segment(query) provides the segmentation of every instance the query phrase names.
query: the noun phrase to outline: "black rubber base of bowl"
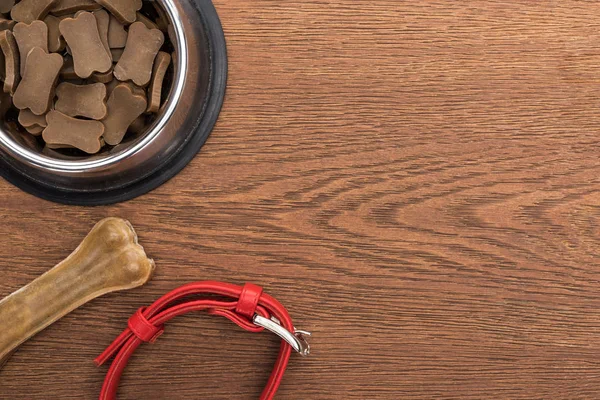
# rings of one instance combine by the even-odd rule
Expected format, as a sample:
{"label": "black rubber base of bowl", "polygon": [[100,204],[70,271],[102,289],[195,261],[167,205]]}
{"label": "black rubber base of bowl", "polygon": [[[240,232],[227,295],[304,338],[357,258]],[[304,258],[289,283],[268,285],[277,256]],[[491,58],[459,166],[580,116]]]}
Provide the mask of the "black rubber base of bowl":
{"label": "black rubber base of bowl", "polygon": [[187,142],[178,153],[171,157],[154,173],[143,179],[126,186],[101,192],[71,191],[65,191],[50,187],[31,180],[9,166],[0,159],[0,176],[21,189],[38,197],[58,203],[73,205],[91,206],[113,204],[129,200],[149,192],[163,184],[180,172],[195,156],[204,144],[211,132],[218,118],[224,99],[226,87],[228,65],[226,43],[220,20],[212,2],[208,0],[195,0],[204,21],[211,50],[211,84],[205,111],[202,116],[202,122]]}

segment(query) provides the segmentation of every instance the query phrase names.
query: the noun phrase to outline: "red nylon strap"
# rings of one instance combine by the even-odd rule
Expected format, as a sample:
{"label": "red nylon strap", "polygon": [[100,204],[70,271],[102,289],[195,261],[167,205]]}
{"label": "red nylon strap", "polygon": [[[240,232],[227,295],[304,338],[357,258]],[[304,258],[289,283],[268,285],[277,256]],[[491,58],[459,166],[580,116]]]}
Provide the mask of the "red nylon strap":
{"label": "red nylon strap", "polygon": [[164,332],[164,325],[156,326],[149,322],[143,314],[144,309],[146,308],[142,307],[135,314],[131,316],[128,322],[129,328],[135,336],[144,342],[154,343],[157,338]]}
{"label": "red nylon strap", "polygon": [[262,288],[256,285],[250,283],[246,283],[243,288],[236,308],[236,312],[250,319],[255,315],[256,310],[260,297],[262,293]]}
{"label": "red nylon strap", "polygon": [[[162,297],[147,308],[141,308],[128,320],[128,327],[115,340],[95,361],[97,365],[102,365],[114,356],[113,361],[106,376],[99,398],[101,400],[112,400],[116,399],[120,377],[134,351],[144,342],[153,342],[164,331],[163,324],[175,317],[192,311],[205,310],[210,314],[226,317],[243,329],[253,332],[260,332],[264,330],[251,322],[254,315],[258,314],[266,318],[276,317],[284,328],[291,332],[295,331],[291,319],[285,307],[276,300],[263,292],[259,286],[247,284],[243,287],[222,282],[206,281],[188,284],[176,289]],[[292,349],[288,343],[282,340],[278,357],[266,386],[261,395],[260,400],[272,400],[283,378]],[[217,295],[229,298],[229,301],[202,298],[177,302],[183,298],[196,297],[203,295]]]}

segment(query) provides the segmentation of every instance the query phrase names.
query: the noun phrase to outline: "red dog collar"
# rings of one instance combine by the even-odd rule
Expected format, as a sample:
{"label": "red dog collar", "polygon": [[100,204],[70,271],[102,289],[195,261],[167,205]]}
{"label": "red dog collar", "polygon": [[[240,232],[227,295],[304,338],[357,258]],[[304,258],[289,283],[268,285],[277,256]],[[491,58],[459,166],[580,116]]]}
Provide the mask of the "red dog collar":
{"label": "red dog collar", "polygon": [[[210,314],[226,317],[242,328],[251,332],[260,332],[266,329],[278,335],[283,339],[275,366],[267,384],[261,395],[260,400],[268,400],[273,399],[283,377],[292,349],[305,356],[309,354],[311,348],[305,338],[311,333],[295,330],[291,318],[283,305],[273,298],[263,292],[261,287],[251,284],[241,287],[236,285],[210,281],[204,281],[185,285],[167,294],[147,308],[141,308],[129,319],[128,326],[116,339],[95,361],[97,365],[102,365],[114,355],[114,360],[106,376],[100,396],[100,400],[115,400],[121,375],[134,351],[144,342],[153,342],[164,332],[164,324],[175,317],[192,311],[205,310]],[[187,296],[207,295],[205,294],[223,296],[238,300],[227,301],[206,299],[178,301]]]}

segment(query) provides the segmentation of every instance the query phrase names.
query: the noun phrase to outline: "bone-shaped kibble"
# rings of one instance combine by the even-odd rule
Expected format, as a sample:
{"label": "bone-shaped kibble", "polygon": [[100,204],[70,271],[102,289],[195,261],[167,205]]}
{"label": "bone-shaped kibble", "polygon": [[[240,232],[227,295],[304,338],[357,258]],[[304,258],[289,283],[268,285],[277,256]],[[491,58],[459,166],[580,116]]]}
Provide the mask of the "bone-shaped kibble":
{"label": "bone-shaped kibble", "polygon": [[136,12],[141,9],[142,5],[142,0],[97,0],[97,2],[111,12],[121,23],[126,24],[130,24],[136,21]]}
{"label": "bone-shaped kibble", "polygon": [[65,55],[64,60],[63,66],[61,69],[60,74],[60,78],[70,80],[75,79],[79,79],[78,75],[75,73],[73,60],[72,56],[68,55]]}
{"label": "bone-shaped kibble", "polygon": [[46,24],[42,21],[37,20],[29,24],[20,22],[16,24],[13,30],[13,33],[19,49],[21,63],[20,66],[20,72],[23,77],[26,63],[25,61],[31,49],[38,46],[48,53],[48,29]]}
{"label": "bone-shaped kibble", "polygon": [[4,59],[4,74],[2,77],[4,80],[3,88],[4,92],[13,94],[20,80],[20,72],[18,47],[13,34],[10,30],[0,31],[0,47],[2,51]]}
{"label": "bone-shaped kibble", "polygon": [[106,116],[107,110],[105,101],[106,97],[106,88],[103,83],[99,83],[84,85],[76,85],[66,82],[59,84],[56,90],[57,100],[55,104],[55,110],[72,117],[86,117],[91,119],[100,120]]}
{"label": "bone-shaped kibble", "polygon": [[147,104],[145,97],[139,94],[126,83],[121,83],[115,87],[110,95],[107,105],[108,112],[106,117],[102,121],[105,127],[104,139],[108,145],[116,145],[121,142],[132,122],[146,110]]}
{"label": "bone-shaped kibble", "polygon": [[18,22],[23,22],[28,24],[36,20],[44,18],[52,7],[58,0],[22,0],[13,7],[12,6],[11,15],[12,19]]}
{"label": "bone-shaped kibble", "polygon": [[40,116],[33,114],[29,109],[25,109],[19,111],[18,121],[23,127],[27,128],[35,126],[46,127],[47,123],[45,115],[40,115]]}
{"label": "bone-shaped kibble", "polygon": [[7,29],[12,31],[12,30],[14,26],[17,22],[9,19],[1,18],[0,19],[0,31]]}
{"label": "bone-shaped kibble", "polygon": [[161,51],[158,54],[154,63],[153,74],[148,93],[148,105],[147,112],[154,113],[158,112],[161,104],[161,97],[164,77],[171,60],[171,56],[167,53]]}
{"label": "bone-shaped kibble", "polygon": [[[102,42],[107,52],[110,52],[110,48],[108,42],[108,33],[110,18],[109,14],[104,10],[95,10],[97,11],[92,11],[92,13],[96,19],[97,26],[99,35]],[[85,11],[80,11],[74,14],[76,18],[78,16]]]}
{"label": "bone-shaped kibble", "polygon": [[94,1],[92,0],[58,0],[51,9],[50,11],[53,15],[60,16],[72,14],[78,11],[84,10],[85,11],[90,11],[100,9],[102,6]]}
{"label": "bone-shaped kibble", "polygon": [[47,15],[44,21],[48,28],[48,48],[49,52],[59,52],[65,49],[65,42],[59,30],[59,26],[61,19],[52,15]]}
{"label": "bone-shaped kibble", "polygon": [[112,92],[117,85],[121,84],[121,82],[115,79],[105,84],[107,91],[107,96],[109,99],[112,93]]}
{"label": "bone-shaped kibble", "polygon": [[124,48],[126,44],[127,36],[127,32],[123,24],[119,21],[111,13],[110,18],[108,34],[108,39],[109,45],[111,49],[117,49]]}
{"label": "bone-shaped kibble", "polygon": [[107,72],[102,74],[100,73],[94,73],[90,78],[93,82],[108,83],[112,81],[114,76],[112,70],[110,70]]}
{"label": "bone-shaped kibble", "polygon": [[149,29],[159,29],[157,25],[151,20],[140,12],[136,12],[136,21],[144,23],[145,26]]}
{"label": "bone-shaped kibble", "polygon": [[126,46],[124,51],[119,61],[114,69],[114,74],[116,78],[122,81],[132,80],[137,86],[146,86],[150,80],[154,61],[156,56],[164,41],[164,35],[159,29],[149,29],[141,22],[135,22],[130,26]]}
{"label": "bone-shaped kibble", "polygon": [[41,135],[44,129],[44,127],[37,125],[32,125],[34,126],[24,128],[29,132],[29,133],[35,136],[37,136]]}
{"label": "bone-shaped kibble", "polygon": [[124,49],[120,48],[113,48],[115,49],[111,49],[112,58],[114,63],[118,62],[120,59],[123,53]]}
{"label": "bone-shaped kibble", "polygon": [[0,331],[0,367],[7,359],[22,343],[67,314],[91,300],[107,293],[139,287],[149,281],[152,276],[155,266],[154,262],[146,256],[144,249],[138,244],[137,235],[129,222],[116,218],[109,218],[99,222],[70,256],[53,268],[29,284],[0,301],[0,320],[2,324]]}
{"label": "bone-shaped kibble", "polygon": [[128,129],[129,131],[135,134],[139,134],[143,132],[146,128],[147,124],[146,123],[146,118],[143,114],[136,119],[136,120],[132,122]]}
{"label": "bone-shaped kibble", "polygon": [[15,106],[19,109],[29,108],[34,114],[41,115],[47,112],[54,96],[54,91],[58,76],[63,64],[63,60],[62,56],[56,53],[49,54],[39,47],[35,47],[29,53],[27,57],[25,72],[22,80],[14,94],[13,101]]}
{"label": "bone-shaped kibble", "polygon": [[169,21],[165,11],[159,3],[160,2],[151,2],[158,15],[158,18],[156,19],[156,23],[158,27],[162,32],[166,33],[168,29]]}
{"label": "bone-shaped kibble", "polygon": [[78,119],[70,117],[56,110],[52,110],[45,116],[48,124],[43,133],[43,139],[48,144],[70,145],[89,154],[94,154],[100,151],[103,144],[100,139],[104,132],[104,126],[101,122],[89,120]]}
{"label": "bone-shaped kibble", "polygon": [[[93,14],[97,20],[97,24],[100,38],[107,52],[110,53],[110,49],[108,41],[108,33],[110,18],[109,14],[104,10],[98,10],[93,12]],[[111,60],[112,62],[112,55]]]}
{"label": "bone-shaped kibble", "polygon": [[65,39],[73,57],[75,73],[82,78],[87,78],[94,72],[106,73],[112,66],[112,62],[110,54],[104,46],[100,37],[95,16],[88,12],[83,12],[74,18],[67,18],[61,21],[59,27],[61,33]]}
{"label": "bone-shaped kibble", "polygon": [[10,12],[15,3],[15,0],[0,0],[0,13],[6,14]]}

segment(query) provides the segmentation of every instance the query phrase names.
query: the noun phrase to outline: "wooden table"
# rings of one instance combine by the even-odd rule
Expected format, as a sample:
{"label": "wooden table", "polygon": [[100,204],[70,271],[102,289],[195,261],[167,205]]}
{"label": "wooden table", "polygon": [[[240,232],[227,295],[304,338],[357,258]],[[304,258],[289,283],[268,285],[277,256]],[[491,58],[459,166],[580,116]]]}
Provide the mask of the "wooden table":
{"label": "wooden table", "polygon": [[[41,201],[1,181],[0,297],[11,293],[66,257],[99,218],[118,215],[133,222],[147,251],[157,260],[157,275],[148,286],[126,293],[106,296],[72,313],[24,345],[0,373],[0,399],[91,399],[97,396],[106,368],[95,368],[91,360],[121,331],[133,311],[183,283],[205,279],[258,283],[288,306],[298,327],[314,332],[310,358],[293,357],[278,399],[593,398],[600,396],[600,245],[600,2],[579,1],[429,1],[367,0],[297,1],[215,0],[228,39],[230,62],[229,88],[220,121],[200,155],[181,174],[155,192],[124,204],[94,208],[68,207]],[[275,358],[278,342],[274,336],[249,334],[218,318],[197,314],[176,319],[156,344],[143,346],[132,360],[121,385],[120,399],[257,399]]]}

